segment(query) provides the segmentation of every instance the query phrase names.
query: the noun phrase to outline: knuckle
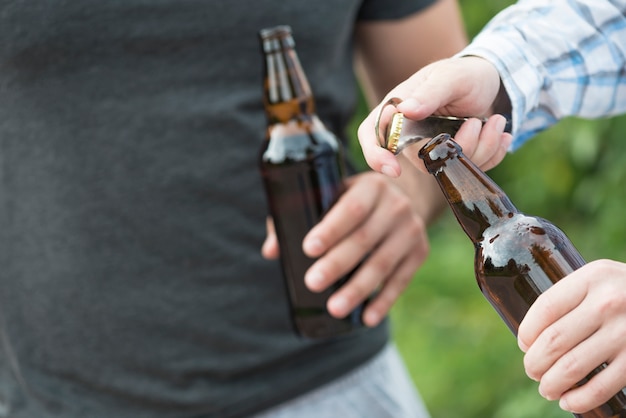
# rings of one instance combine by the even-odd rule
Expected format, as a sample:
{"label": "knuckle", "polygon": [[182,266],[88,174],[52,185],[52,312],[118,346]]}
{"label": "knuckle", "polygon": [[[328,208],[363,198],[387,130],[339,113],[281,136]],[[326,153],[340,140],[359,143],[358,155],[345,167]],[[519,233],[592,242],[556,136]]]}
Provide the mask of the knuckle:
{"label": "knuckle", "polygon": [[378,191],[385,190],[388,180],[385,176],[378,173],[370,172],[363,174],[365,180],[371,188]]}
{"label": "knuckle", "polygon": [[323,271],[328,281],[332,281],[331,277],[332,278],[336,277],[343,273],[344,267],[344,263],[339,259],[329,255],[329,256],[324,257],[323,263],[320,267]]}
{"label": "knuckle", "polygon": [[369,250],[372,246],[374,239],[373,231],[366,227],[360,227],[355,231],[353,235],[354,239],[354,245],[363,250]]}
{"label": "knuckle", "polygon": [[617,266],[615,262],[611,260],[607,259],[600,259],[590,262],[589,264],[593,269],[594,273],[601,274],[614,271]]}
{"label": "knuckle", "polygon": [[613,342],[614,346],[618,347],[622,347],[626,346],[626,325],[622,320],[613,327],[613,333],[612,331],[613,338]]}
{"label": "knuckle", "polygon": [[608,289],[605,295],[597,301],[597,310],[605,317],[612,317],[613,315],[623,311],[626,304],[626,292],[620,289]]}
{"label": "knuckle", "polygon": [[391,307],[395,302],[401,295],[404,290],[408,285],[411,281],[413,275],[407,274],[396,274],[384,284],[384,286],[379,295],[380,299],[384,301],[385,305]]}
{"label": "knuckle", "polygon": [[586,411],[593,407],[602,403],[609,399],[614,393],[601,379],[593,379],[586,383],[581,389],[577,391],[576,396],[567,396],[567,402],[572,412],[577,412],[581,413]]}
{"label": "knuckle", "polygon": [[407,231],[411,236],[418,237],[425,231],[425,223],[423,219],[417,215],[413,215],[411,218],[411,222],[407,222],[405,227]]}
{"label": "knuckle", "polygon": [[347,209],[353,218],[357,219],[361,219],[365,217],[369,211],[368,206],[360,199],[351,199],[346,202]]}
{"label": "knuckle", "polygon": [[395,289],[385,289],[385,291],[381,293],[378,297],[381,303],[380,305],[383,309],[388,310],[391,308],[400,295],[400,292]]}
{"label": "knuckle", "polygon": [[[612,376],[626,376],[626,363],[625,359],[622,357],[617,359],[610,364],[610,367],[615,368],[616,372]],[[617,380],[614,384],[617,388],[617,390],[613,390],[614,393],[625,387],[621,380]]]}
{"label": "knuckle", "polygon": [[394,218],[406,217],[408,215],[412,213],[410,204],[408,198],[405,196],[398,196],[395,198],[390,200],[390,207],[388,213]]}
{"label": "knuckle", "polygon": [[594,382],[590,389],[590,398],[592,399],[605,400],[609,398],[614,394],[612,390],[607,387],[606,385],[601,382]]}
{"label": "knuckle", "polygon": [[559,328],[555,326],[545,329],[546,352],[550,355],[558,354],[563,351],[564,345],[564,338],[563,334]]}
{"label": "knuckle", "polygon": [[586,375],[588,371],[583,369],[583,365],[581,364],[580,359],[571,351],[562,356],[559,362],[560,362],[563,369],[564,378],[568,380],[577,381],[581,379]]}
{"label": "knuckle", "polygon": [[531,307],[532,310],[536,311],[536,316],[542,317],[546,319],[546,321],[554,322],[555,319],[558,318],[558,314],[553,311],[554,302],[553,299],[552,292],[546,292],[540,294],[534,303]]}
{"label": "knuckle", "polygon": [[400,275],[396,278],[395,282],[395,286],[393,286],[393,290],[395,291],[395,298],[397,299],[404,290],[408,287],[412,280],[412,275],[408,275],[404,274],[405,275]]}
{"label": "knuckle", "polygon": [[349,283],[350,286],[346,293],[351,301],[352,299],[353,303],[355,303],[368,297],[372,293],[374,289],[371,288],[366,281],[353,278]]}
{"label": "knuckle", "polygon": [[395,266],[395,261],[387,257],[380,256],[378,257],[371,257],[371,265],[367,268],[371,267],[371,272],[372,270],[373,275],[380,277],[386,277],[389,273]]}

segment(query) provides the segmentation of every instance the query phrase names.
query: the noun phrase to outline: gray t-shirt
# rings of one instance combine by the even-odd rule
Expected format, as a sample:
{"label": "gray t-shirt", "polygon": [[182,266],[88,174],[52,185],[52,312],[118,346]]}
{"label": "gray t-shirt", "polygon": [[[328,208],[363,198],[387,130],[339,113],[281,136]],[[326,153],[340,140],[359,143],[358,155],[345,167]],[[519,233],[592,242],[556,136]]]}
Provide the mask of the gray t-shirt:
{"label": "gray t-shirt", "polygon": [[332,341],[310,342],[299,339],[292,331],[279,264],[260,257],[266,207],[257,164],[258,151],[264,135],[265,117],[262,108],[262,62],[257,35],[259,29],[280,24],[292,25],[300,58],[311,83],[320,116],[332,130],[342,134],[356,102],[355,82],[351,69],[351,37],[355,20],[397,18],[425,7],[431,0],[366,1],[362,10],[360,0],[218,1],[164,0],[61,0],[52,2],[0,1],[0,240],[0,416],[15,418],[131,418],[236,417],[267,407],[328,382],[372,357],[388,341],[386,326]]}

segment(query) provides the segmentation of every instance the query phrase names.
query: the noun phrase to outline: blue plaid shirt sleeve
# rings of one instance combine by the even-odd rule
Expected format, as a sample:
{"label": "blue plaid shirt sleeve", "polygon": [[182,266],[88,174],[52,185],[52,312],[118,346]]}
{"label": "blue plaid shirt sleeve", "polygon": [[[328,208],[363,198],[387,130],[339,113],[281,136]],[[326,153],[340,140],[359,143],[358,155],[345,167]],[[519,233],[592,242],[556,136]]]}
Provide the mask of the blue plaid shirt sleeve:
{"label": "blue plaid shirt sleeve", "polygon": [[512,126],[514,138],[512,149],[517,148],[529,138],[567,116],[577,116],[587,118],[597,118],[626,112],[626,0],[520,0],[496,16],[459,56],[474,55],[486,58],[497,67],[512,104]]}

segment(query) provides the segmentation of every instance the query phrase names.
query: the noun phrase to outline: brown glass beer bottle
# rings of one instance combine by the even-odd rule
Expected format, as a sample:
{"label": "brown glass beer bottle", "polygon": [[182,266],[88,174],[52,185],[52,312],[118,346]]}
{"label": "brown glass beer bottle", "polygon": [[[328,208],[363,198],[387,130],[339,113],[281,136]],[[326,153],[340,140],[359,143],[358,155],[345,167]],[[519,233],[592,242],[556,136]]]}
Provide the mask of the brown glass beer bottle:
{"label": "brown glass beer bottle", "polygon": [[291,314],[297,332],[302,336],[310,338],[327,338],[347,333],[362,326],[361,318],[362,307],[357,309],[345,318],[340,319],[331,316],[326,309],[328,297],[346,281],[345,277],[323,292],[317,293],[310,291],[304,284],[304,274],[315,260],[306,256],[302,249],[303,239],[310,229],[317,224],[344,191],[344,180],[345,172],[342,145],[336,136],[326,128],[316,113],[314,98],[307,79],[294,48],[294,41],[289,26],[279,26],[259,31],[265,61],[264,80],[264,106],[267,119],[266,137],[260,153],[260,166],[269,207],[279,243],[281,264],[291,306]]}
{"label": "brown glass beer bottle", "polygon": [[[564,233],[549,221],[538,217],[526,215],[519,211],[495,182],[464,156],[459,145],[454,142],[448,134],[441,134],[432,139],[418,152],[429,172],[435,177],[457,220],[475,246],[475,275],[481,291],[515,335],[522,320],[530,307],[539,295],[559,280],[585,264],[584,260]],[[626,418],[626,391],[622,390],[602,406],[583,414],[573,414],[582,418]],[[606,363],[599,366],[578,385],[582,384],[606,367]]]}

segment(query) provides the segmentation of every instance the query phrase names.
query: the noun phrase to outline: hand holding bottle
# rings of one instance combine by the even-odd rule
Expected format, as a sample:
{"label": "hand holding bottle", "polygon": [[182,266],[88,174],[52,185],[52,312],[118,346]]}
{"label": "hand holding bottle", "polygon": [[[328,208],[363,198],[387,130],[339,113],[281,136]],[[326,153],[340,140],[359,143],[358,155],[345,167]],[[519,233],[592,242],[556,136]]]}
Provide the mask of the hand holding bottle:
{"label": "hand holding bottle", "polygon": [[[377,173],[368,172],[347,179],[348,188],[324,218],[306,236],[303,243],[304,253],[313,258],[321,257],[309,268],[305,276],[306,285],[313,291],[320,291],[328,287],[353,269],[367,256],[348,282],[333,294],[328,301],[328,310],[333,316],[342,317],[346,315],[378,289],[376,296],[368,303],[363,315],[364,324],[374,326],[380,322],[409,283],[416,269],[422,264],[428,253],[428,244],[424,221],[415,214],[406,195],[388,178]],[[269,258],[279,257],[277,241],[270,226],[268,237],[263,247],[263,255]]]}
{"label": "hand holding bottle", "polygon": [[[504,132],[506,120],[502,115],[493,115],[495,102],[500,91],[500,78],[494,66],[486,60],[476,57],[452,58],[435,62],[425,67],[389,92],[385,100],[375,108],[361,124],[358,133],[359,139],[365,159],[371,168],[393,177],[400,176],[400,165],[394,155],[381,147],[375,134],[375,123],[381,108],[388,98],[397,97],[403,100],[396,108],[410,119],[420,120],[432,114],[438,114],[456,116],[490,116],[484,127],[478,119],[471,119],[463,125],[455,136],[455,140],[463,147],[465,155],[484,170],[494,167],[503,159],[512,139],[511,135]],[[412,159],[415,165],[423,171],[423,166]],[[419,144],[412,148],[419,150]]]}
{"label": "hand holding bottle", "polygon": [[[521,349],[525,352],[524,363],[527,375],[540,382],[539,391],[546,398],[552,400],[560,399],[560,407],[571,412],[580,413],[594,408],[605,402],[626,385],[626,264],[608,260],[600,260],[589,263],[575,271],[542,294],[531,307],[519,327],[518,340]],[[609,365],[581,387],[571,388],[604,361]]]}

